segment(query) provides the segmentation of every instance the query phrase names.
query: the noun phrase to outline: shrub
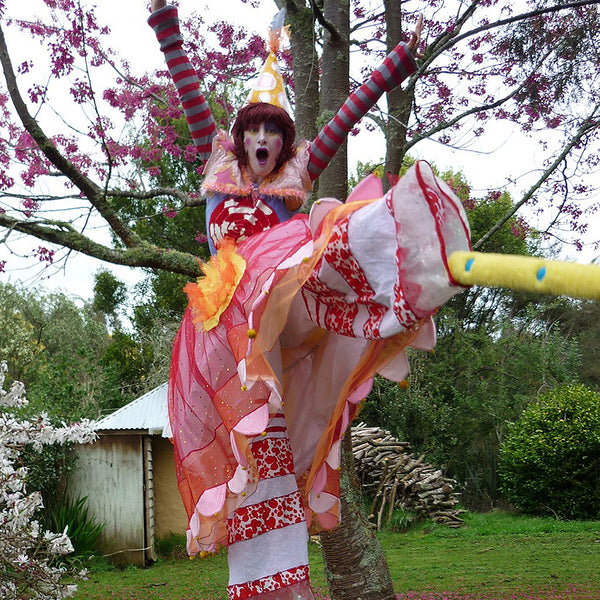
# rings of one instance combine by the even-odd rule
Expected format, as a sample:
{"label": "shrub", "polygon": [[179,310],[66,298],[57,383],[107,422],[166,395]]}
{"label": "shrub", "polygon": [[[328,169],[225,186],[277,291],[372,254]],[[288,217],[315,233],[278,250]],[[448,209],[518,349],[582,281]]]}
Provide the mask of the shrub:
{"label": "shrub", "polygon": [[23,464],[28,470],[27,484],[30,489],[38,490],[42,494],[43,506],[41,515],[45,524],[51,527],[51,515],[64,500],[67,478],[74,469],[76,462],[76,455],[73,451],[73,444],[52,445],[36,449],[30,444],[23,448],[21,455]]}
{"label": "shrub", "polygon": [[577,345],[563,336],[552,332],[537,334],[527,331],[518,332],[510,325],[500,334],[486,326],[472,327],[449,312],[452,307],[445,305],[435,317],[440,339],[434,352],[408,351],[411,368],[408,389],[402,389],[396,384],[377,377],[359,418],[370,426],[384,427],[400,440],[410,442],[414,454],[426,456],[428,462],[444,466],[445,473],[461,485],[461,504],[472,510],[486,510],[505,500],[498,489],[498,455],[507,422],[516,421],[544,382],[552,386],[571,383],[579,361]]}
{"label": "shrub", "polygon": [[538,401],[526,408],[518,422],[510,424],[500,451],[500,472],[502,490],[506,496],[518,509],[530,514],[549,514],[568,519],[600,517],[600,395],[581,385],[572,385],[553,389],[541,396]]}
{"label": "shrub", "polygon": [[104,527],[104,523],[98,523],[95,518],[89,514],[87,503],[88,496],[81,498],[67,498],[51,512],[50,521],[50,527],[56,531],[64,531],[66,530],[74,549],[75,556],[80,557],[89,557],[93,555],[96,549],[98,538]]}
{"label": "shrub", "polygon": [[57,600],[69,597],[76,591],[76,584],[67,583],[67,578],[82,577],[83,573],[59,564],[60,558],[73,551],[72,543],[66,533],[55,533],[42,527],[37,517],[42,506],[42,497],[39,491],[33,491],[27,487],[28,469],[23,464],[22,450],[30,445],[36,452],[48,444],[73,442],[86,443],[94,441],[96,437],[93,424],[87,421],[74,425],[54,428],[44,414],[30,420],[18,419],[13,412],[27,407],[24,385],[16,380],[8,391],[4,390],[5,375],[8,368],[5,362],[0,362],[0,563],[0,598],[8,600],[40,599]]}
{"label": "shrub", "polygon": [[409,530],[417,521],[417,515],[412,511],[402,508],[396,508],[385,524],[385,530],[396,533],[403,533]]}

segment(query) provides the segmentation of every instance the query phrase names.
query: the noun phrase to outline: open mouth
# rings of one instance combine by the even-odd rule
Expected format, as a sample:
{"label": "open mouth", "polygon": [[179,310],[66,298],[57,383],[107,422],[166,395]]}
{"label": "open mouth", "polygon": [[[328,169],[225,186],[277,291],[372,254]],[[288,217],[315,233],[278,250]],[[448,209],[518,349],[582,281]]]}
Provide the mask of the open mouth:
{"label": "open mouth", "polygon": [[267,149],[263,148],[259,148],[256,152],[256,156],[257,160],[260,165],[265,165],[267,162],[269,154]]}

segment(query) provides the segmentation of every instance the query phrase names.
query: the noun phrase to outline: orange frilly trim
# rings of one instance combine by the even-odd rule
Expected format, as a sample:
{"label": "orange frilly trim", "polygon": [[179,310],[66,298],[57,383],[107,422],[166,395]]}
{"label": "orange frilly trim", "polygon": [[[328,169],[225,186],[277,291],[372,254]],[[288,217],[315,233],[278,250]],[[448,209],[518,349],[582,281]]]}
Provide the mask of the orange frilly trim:
{"label": "orange frilly trim", "polygon": [[289,24],[283,27],[275,30],[270,27],[268,32],[267,49],[270,53],[276,54],[280,49],[282,42],[290,39],[290,29]]}
{"label": "orange frilly trim", "polygon": [[237,253],[235,241],[225,238],[220,244],[217,254],[212,256],[209,261],[200,265],[204,275],[199,277],[195,283],[191,282],[184,287],[184,292],[187,294],[192,311],[193,321],[196,326],[201,324],[204,331],[208,331],[214,328],[219,322],[221,314],[227,309],[245,271],[247,262]]}

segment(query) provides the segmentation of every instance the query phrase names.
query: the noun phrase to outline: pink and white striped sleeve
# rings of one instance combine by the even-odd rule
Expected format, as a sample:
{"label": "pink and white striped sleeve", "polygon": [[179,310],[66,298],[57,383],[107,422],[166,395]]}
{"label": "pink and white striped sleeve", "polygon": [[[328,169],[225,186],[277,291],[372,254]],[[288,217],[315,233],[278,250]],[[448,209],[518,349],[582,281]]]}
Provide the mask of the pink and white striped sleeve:
{"label": "pink and white striped sleeve", "polygon": [[374,71],[369,80],[352,93],[335,116],[321,131],[311,145],[308,167],[309,176],[314,181],[327,166],[351,130],[374,105],[384,93],[392,90],[398,86],[417,69],[416,61],[405,43],[400,43],[386,58],[382,64]]}
{"label": "pink and white striped sleeve", "polygon": [[168,69],[177,89],[192,139],[198,151],[198,155],[201,160],[207,159],[211,153],[212,141],[216,134],[216,126],[211,111],[200,90],[200,83],[196,72],[182,48],[182,37],[180,31],[177,9],[171,6],[167,6],[153,13],[148,20],[149,25],[153,28],[160,44],[161,51],[164,53]]}

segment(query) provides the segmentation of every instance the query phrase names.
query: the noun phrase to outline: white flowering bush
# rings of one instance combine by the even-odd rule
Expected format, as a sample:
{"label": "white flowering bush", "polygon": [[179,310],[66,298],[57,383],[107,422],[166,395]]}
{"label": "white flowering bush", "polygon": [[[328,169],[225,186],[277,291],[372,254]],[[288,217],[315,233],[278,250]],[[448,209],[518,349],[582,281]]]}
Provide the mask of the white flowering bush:
{"label": "white flowering bush", "polygon": [[38,491],[28,492],[26,488],[27,470],[21,463],[21,454],[25,446],[30,446],[37,451],[47,444],[84,443],[93,441],[96,437],[91,421],[86,420],[76,424],[54,427],[44,414],[32,420],[18,419],[10,410],[27,405],[24,384],[15,381],[8,391],[4,390],[5,376],[8,368],[3,361],[0,365],[0,598],[7,600],[60,599],[70,597],[76,590],[76,585],[64,583],[67,577],[85,577],[85,572],[76,573],[58,558],[72,552],[73,548],[66,529],[61,533],[43,531],[36,515],[42,507],[42,497]]}

